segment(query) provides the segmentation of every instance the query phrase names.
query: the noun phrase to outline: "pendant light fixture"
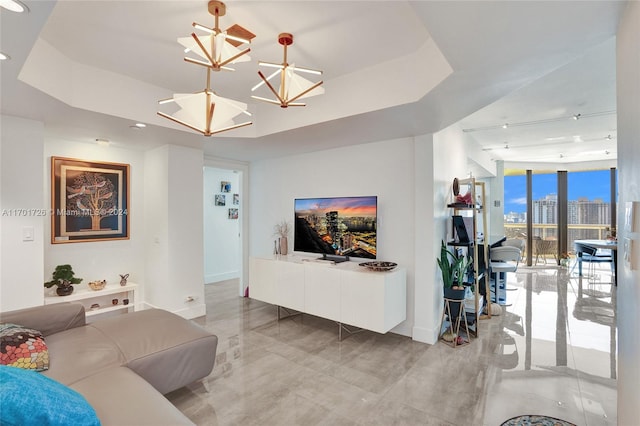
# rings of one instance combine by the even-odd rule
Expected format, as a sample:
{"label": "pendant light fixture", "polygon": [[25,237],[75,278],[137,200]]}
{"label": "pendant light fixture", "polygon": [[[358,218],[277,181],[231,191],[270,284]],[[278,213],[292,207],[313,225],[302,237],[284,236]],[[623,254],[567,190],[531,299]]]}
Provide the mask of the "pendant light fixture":
{"label": "pendant light fixture", "polygon": [[[275,99],[271,99],[252,95],[252,98],[281,106],[282,108],[286,108],[290,106],[305,106],[305,103],[295,102],[296,100],[308,97],[319,95],[324,93],[324,89],[320,87],[323,83],[322,81],[315,83],[296,74],[296,72],[317,75],[321,75],[322,71],[299,67],[288,63],[287,52],[287,47],[293,44],[293,35],[289,33],[281,33],[278,37],[278,42],[284,47],[284,58],[281,64],[266,62],[259,62],[259,66],[273,68],[277,69],[267,77],[260,71],[257,71],[262,81],[252,88],[254,92],[265,84],[275,97]],[[277,75],[279,77],[280,83],[278,90],[275,89],[271,82]]]}
{"label": "pendant light fixture", "polygon": [[251,48],[238,49],[243,44],[248,44],[254,35],[239,25],[235,25],[224,31],[219,29],[219,16],[225,16],[226,10],[224,3],[217,1],[209,1],[208,10],[215,18],[214,28],[209,28],[193,22],[194,27],[209,32],[207,36],[198,36],[193,32],[190,37],[179,38],[178,42],[206,60],[206,61],[185,57],[186,62],[207,67],[206,86],[203,91],[195,93],[177,93],[171,98],[159,101],[160,105],[175,103],[179,108],[173,115],[163,112],[156,112],[161,116],[200,133],[205,136],[211,136],[217,133],[251,125],[251,121],[236,124],[234,118],[241,114],[251,116],[245,103],[219,96],[211,89],[211,71],[233,70],[225,65],[232,63],[249,61],[248,53]]}
{"label": "pendant light fixture", "polygon": [[251,125],[251,121],[236,124],[234,118],[241,114],[252,116],[247,110],[247,104],[219,96],[212,90],[210,85],[211,69],[207,68],[207,82],[205,90],[195,93],[184,94],[182,93],[174,94],[172,98],[159,101],[160,105],[171,103],[176,104],[181,108],[172,115],[162,112],[156,113],[161,116],[198,132],[206,136],[211,136],[217,133]]}
{"label": "pendant light fixture", "polygon": [[214,0],[208,2],[208,10],[215,18],[213,29],[194,22],[193,27],[209,34],[200,37],[194,32],[191,36],[178,38],[178,42],[185,47],[187,52],[191,51],[199,56],[203,60],[185,57],[185,61],[210,68],[215,71],[224,70],[233,70],[228,64],[250,61],[251,58],[246,54],[250,52],[250,47],[241,47],[247,46],[255,35],[241,26],[236,24],[224,31],[219,28],[219,17],[226,15],[226,7],[223,2]]}

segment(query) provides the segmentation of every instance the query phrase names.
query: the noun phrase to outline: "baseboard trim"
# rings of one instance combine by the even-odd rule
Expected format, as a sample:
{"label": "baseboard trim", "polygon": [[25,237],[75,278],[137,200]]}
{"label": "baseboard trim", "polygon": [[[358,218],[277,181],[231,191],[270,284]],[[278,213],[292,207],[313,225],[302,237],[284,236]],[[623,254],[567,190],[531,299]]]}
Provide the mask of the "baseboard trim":
{"label": "baseboard trim", "polygon": [[204,280],[206,284],[214,283],[228,280],[233,279],[239,278],[239,271],[235,270],[237,271],[224,272],[226,273],[213,274],[205,275]]}
{"label": "baseboard trim", "polygon": [[192,319],[206,315],[206,304],[200,304],[187,308],[182,309],[172,312],[186,319]]}
{"label": "baseboard trim", "polygon": [[437,341],[438,334],[436,330],[418,327],[413,326],[412,339],[416,341],[428,344],[435,344]]}

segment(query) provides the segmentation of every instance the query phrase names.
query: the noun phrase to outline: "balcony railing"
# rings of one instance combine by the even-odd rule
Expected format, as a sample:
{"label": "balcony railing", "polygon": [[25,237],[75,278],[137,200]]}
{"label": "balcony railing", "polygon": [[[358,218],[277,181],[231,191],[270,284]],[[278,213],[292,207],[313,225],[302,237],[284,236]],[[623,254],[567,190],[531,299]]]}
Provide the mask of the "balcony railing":
{"label": "balcony railing", "polygon": [[[568,224],[568,246],[570,253],[573,249],[573,244],[574,240],[587,239],[606,239],[611,233],[609,225],[601,224]],[[557,224],[533,224],[533,236],[546,240],[557,240]],[[526,238],[527,228],[525,223],[504,223],[505,234],[507,238]],[[552,257],[557,260],[557,247],[554,245],[551,252],[542,254],[543,258]],[[534,249],[534,257],[536,254]]]}

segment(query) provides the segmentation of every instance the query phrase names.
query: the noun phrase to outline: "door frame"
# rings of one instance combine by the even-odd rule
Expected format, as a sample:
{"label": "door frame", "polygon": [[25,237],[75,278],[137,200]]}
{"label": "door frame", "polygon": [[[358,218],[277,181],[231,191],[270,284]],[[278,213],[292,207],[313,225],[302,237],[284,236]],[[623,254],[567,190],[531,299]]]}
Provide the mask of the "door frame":
{"label": "door frame", "polygon": [[239,277],[238,295],[243,297],[248,286],[249,250],[249,235],[248,237],[249,211],[250,197],[248,196],[249,192],[249,163],[233,160],[212,157],[204,155],[204,167],[211,167],[220,169],[231,170],[239,172],[239,178],[241,190],[242,209],[239,216],[240,222],[240,240],[241,262]]}

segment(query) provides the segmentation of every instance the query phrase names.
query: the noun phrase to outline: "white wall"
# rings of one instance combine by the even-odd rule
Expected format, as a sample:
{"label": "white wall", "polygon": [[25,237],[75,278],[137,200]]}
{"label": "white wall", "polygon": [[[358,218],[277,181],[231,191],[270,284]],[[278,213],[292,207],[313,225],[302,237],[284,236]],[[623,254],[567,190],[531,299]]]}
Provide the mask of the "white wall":
{"label": "white wall", "polygon": [[[144,264],[146,281],[154,284],[145,289],[145,301],[160,306],[169,271],[169,247],[168,243],[169,221],[168,211],[169,203],[168,182],[169,178],[168,163],[168,145],[144,152],[145,163],[144,174],[145,187],[144,209],[148,214],[144,223],[144,249],[145,255]],[[155,283],[162,283],[157,287]]]}
{"label": "white wall", "polygon": [[250,233],[249,251],[251,256],[267,256],[273,253],[273,226],[284,219],[293,224],[294,215],[293,206],[294,198],[315,197],[376,195],[378,199],[378,259],[396,262],[407,269],[407,319],[393,331],[410,337],[413,324],[414,302],[414,240],[415,236],[414,195],[414,143],[412,139],[399,139],[329,150],[319,152],[252,163],[251,169],[249,221]]}
{"label": "white wall", "polygon": [[414,287],[413,304],[408,307],[414,311],[414,321],[411,335],[414,340],[433,344],[437,339],[436,324],[437,320],[436,316],[440,313],[439,306],[443,303],[438,301],[439,294],[437,281],[434,280],[435,258],[433,241],[439,240],[434,233],[434,189],[433,168],[434,158],[433,135],[415,137],[414,161],[415,176],[414,181],[414,215],[415,219],[414,238]]}
{"label": "white wall", "polygon": [[203,198],[203,150],[171,145],[166,145],[145,153],[145,195],[145,227],[146,271],[148,278],[148,283],[145,296],[148,303],[174,312],[186,318],[192,318],[206,314],[206,307],[204,299],[203,258]]}
{"label": "white wall", "polygon": [[250,185],[250,256],[269,256],[273,250],[273,225],[282,220],[293,221],[293,198],[310,197],[367,195],[378,195],[378,259],[396,262],[407,269],[407,320],[392,331],[411,337],[415,340],[433,344],[437,341],[442,304],[442,284],[436,261],[439,252],[441,239],[445,239],[451,212],[445,205],[450,202],[451,186],[454,177],[466,177],[468,173],[464,134],[452,128],[437,134],[372,143],[253,163],[251,168],[252,178]]}
{"label": "white wall", "polygon": [[[45,137],[44,162],[45,177],[41,182],[48,204],[51,197],[51,156],[75,158],[86,160],[112,162],[129,164],[130,199],[128,209],[128,215],[131,237],[127,240],[67,243],[63,244],[50,244],[51,220],[46,221],[44,229],[44,275],[49,280],[57,264],[71,264],[77,277],[84,279],[78,286],[85,286],[89,281],[106,279],[110,283],[117,283],[120,279],[119,274],[130,273],[129,282],[144,284],[145,280],[144,273],[144,200],[145,194],[143,183],[144,157],[142,153],[113,146],[101,146],[94,143],[84,143],[55,138]],[[140,299],[144,298],[144,287],[140,286]]]}
{"label": "white wall", "polygon": [[443,307],[443,296],[441,272],[437,265],[436,257],[439,257],[441,241],[446,241],[451,238],[451,209],[445,206],[453,200],[452,189],[453,178],[463,179],[469,176],[469,170],[466,159],[466,135],[453,126],[434,134],[433,140],[433,223],[434,223],[431,258],[432,269],[431,276],[433,283],[433,287],[430,291],[430,303],[426,308],[434,312],[428,325],[431,332],[431,343],[436,343],[439,330],[441,314]]}
{"label": "white wall", "polygon": [[[2,232],[0,264],[0,309],[5,310],[41,305],[44,297],[44,284],[58,264],[69,263],[84,283],[97,279],[119,282],[119,274],[129,273],[131,282],[139,282],[141,299],[189,318],[205,315],[203,272],[203,174],[203,150],[168,145],[146,153],[111,145],[107,147],[47,136],[42,123],[11,117],[2,116],[1,171],[1,209],[9,212],[15,209],[31,209],[47,213],[16,217],[9,214],[0,217]],[[130,164],[130,202],[129,206],[130,236],[128,240],[50,244],[50,170],[51,156],[56,156]],[[34,226],[34,242],[22,242],[23,226]],[[185,301],[190,295],[195,301]]]}
{"label": "white wall", "polygon": [[[46,200],[43,187],[44,173],[43,168],[44,132],[42,123],[15,117],[1,116],[0,170],[0,231],[1,235],[0,252],[0,310],[5,311],[43,304],[44,275],[42,266],[43,262],[43,247],[48,238],[44,231],[44,226],[49,220],[49,204]],[[23,241],[23,231],[25,227],[33,230],[34,241]]]}
{"label": "white wall", "polygon": [[[640,379],[640,342],[638,329],[640,325],[640,270],[630,270],[623,260],[628,251],[624,243],[625,238],[635,237],[636,250],[640,251],[640,237],[630,235],[624,228],[624,209],[626,201],[640,201],[640,123],[640,44],[640,2],[629,2],[619,26],[617,37],[617,115],[619,186],[618,223],[618,237],[621,242],[618,257],[618,293],[617,320],[619,336],[618,415],[618,425],[630,425],[638,423],[638,408],[640,404],[640,395],[637,390]],[[640,253],[636,252],[636,259],[640,260]]]}
{"label": "white wall", "polygon": [[[243,211],[239,172],[231,170],[209,167],[204,167],[204,223],[203,227],[204,245],[204,277],[205,283],[212,283],[239,277],[241,268],[240,241],[240,233],[241,215]],[[226,206],[215,206],[215,194],[221,194],[225,195]],[[221,181],[231,182],[231,193],[221,193]],[[239,215],[238,219],[229,219],[229,212],[232,208],[238,210]],[[240,204],[234,206],[233,199],[234,194],[239,194]]]}
{"label": "white wall", "polygon": [[[504,193],[504,161],[498,160],[496,163],[496,170],[497,174],[495,178],[489,180],[489,186],[491,194],[490,199],[487,200],[487,210],[490,217],[489,224],[489,236],[504,235],[505,231],[504,226],[504,208],[505,204]],[[495,206],[495,201],[499,201],[499,205]]]}

